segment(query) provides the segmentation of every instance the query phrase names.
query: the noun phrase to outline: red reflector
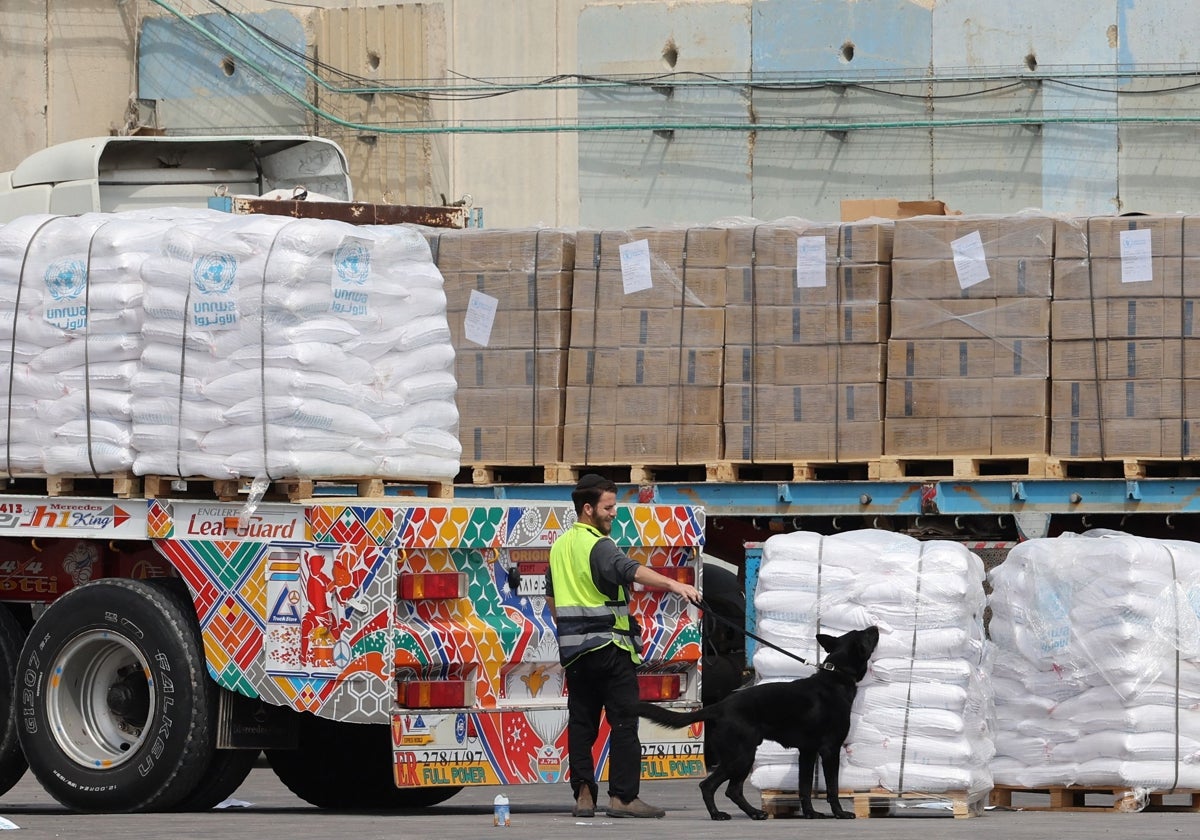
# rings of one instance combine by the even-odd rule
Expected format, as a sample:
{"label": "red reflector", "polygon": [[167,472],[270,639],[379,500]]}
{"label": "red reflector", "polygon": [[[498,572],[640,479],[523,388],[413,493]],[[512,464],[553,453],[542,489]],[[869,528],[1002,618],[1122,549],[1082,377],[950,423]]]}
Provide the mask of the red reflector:
{"label": "red reflector", "polygon": [[646,675],[638,675],[639,691],[639,699],[648,702],[678,699],[681,692],[681,680],[679,674],[648,674]]}
{"label": "red reflector", "polygon": [[433,708],[464,707],[474,704],[474,685],[464,680],[440,680],[438,681],[411,681],[401,682],[398,687],[397,698],[400,705],[410,708]]}
{"label": "red reflector", "polygon": [[694,585],[695,581],[695,569],[691,566],[673,566],[653,569],[664,576],[689,585]]}
{"label": "red reflector", "polygon": [[466,588],[466,577],[464,573],[452,572],[450,573],[420,573],[400,574],[399,579],[399,598],[406,600],[438,600],[462,598]]}

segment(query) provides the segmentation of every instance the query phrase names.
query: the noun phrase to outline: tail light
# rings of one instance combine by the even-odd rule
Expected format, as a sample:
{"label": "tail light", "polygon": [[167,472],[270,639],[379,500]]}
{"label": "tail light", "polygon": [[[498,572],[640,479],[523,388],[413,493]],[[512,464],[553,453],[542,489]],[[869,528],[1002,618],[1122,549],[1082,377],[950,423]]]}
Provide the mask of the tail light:
{"label": "tail light", "polygon": [[650,702],[671,700],[678,699],[681,693],[681,678],[679,674],[639,674],[638,679],[640,700]]}
{"label": "tail light", "polygon": [[474,683],[463,680],[431,680],[427,681],[405,681],[398,684],[397,701],[402,706],[416,709],[466,707],[474,705]]}
{"label": "tail light", "polygon": [[404,573],[399,576],[399,597],[404,600],[444,600],[464,597],[466,590],[466,574],[459,572],[447,573]]}

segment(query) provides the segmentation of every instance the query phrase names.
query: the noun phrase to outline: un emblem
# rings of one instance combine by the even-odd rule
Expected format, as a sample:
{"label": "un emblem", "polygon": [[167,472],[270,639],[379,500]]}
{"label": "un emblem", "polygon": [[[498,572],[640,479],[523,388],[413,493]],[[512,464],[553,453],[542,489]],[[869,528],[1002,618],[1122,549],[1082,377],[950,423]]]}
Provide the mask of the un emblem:
{"label": "un emblem", "polygon": [[343,282],[362,285],[367,281],[370,271],[371,251],[359,240],[347,239],[338,248],[334,255],[334,264],[339,277]]}
{"label": "un emblem", "polygon": [[237,264],[236,258],[229,254],[223,253],[211,253],[203,256],[195,261],[193,269],[193,277],[196,288],[203,294],[218,294],[227,293],[233,285],[236,276]]}
{"label": "un emblem", "polygon": [[77,299],[86,288],[87,268],[82,260],[63,259],[50,263],[45,272],[45,282],[47,289],[54,300],[59,301]]}

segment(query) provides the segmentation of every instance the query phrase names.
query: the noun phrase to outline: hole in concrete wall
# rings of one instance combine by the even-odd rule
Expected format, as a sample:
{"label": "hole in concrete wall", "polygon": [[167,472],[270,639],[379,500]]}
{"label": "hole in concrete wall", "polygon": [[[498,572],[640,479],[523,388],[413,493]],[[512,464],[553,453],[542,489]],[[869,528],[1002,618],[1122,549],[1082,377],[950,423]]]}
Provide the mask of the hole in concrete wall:
{"label": "hole in concrete wall", "polygon": [[220,65],[222,72],[227,76],[233,76],[236,70],[236,66],[232,58],[227,56],[221,60]]}
{"label": "hole in concrete wall", "polygon": [[846,41],[842,46],[840,51],[842,58],[847,62],[854,60],[855,50],[855,45],[850,41]]}
{"label": "hole in concrete wall", "polygon": [[368,50],[367,59],[368,68],[373,71],[378,70],[381,62],[380,56],[377,52]]}
{"label": "hole in concrete wall", "polygon": [[673,39],[668,39],[663,49],[662,54],[663,59],[670,68],[674,69],[678,61],[679,53],[678,48]]}
{"label": "hole in concrete wall", "polygon": [[1038,64],[1036,55],[1032,52],[1031,52],[1025,56],[1024,62],[1026,67],[1031,71],[1036,70]]}

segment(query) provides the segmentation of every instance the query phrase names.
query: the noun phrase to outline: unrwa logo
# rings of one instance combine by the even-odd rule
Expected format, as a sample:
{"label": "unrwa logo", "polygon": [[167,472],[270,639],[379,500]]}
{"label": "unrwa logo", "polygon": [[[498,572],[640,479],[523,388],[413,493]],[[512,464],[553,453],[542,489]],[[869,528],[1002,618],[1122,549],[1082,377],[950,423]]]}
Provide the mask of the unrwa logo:
{"label": "unrwa logo", "polygon": [[202,294],[221,294],[229,291],[235,280],[238,264],[235,257],[226,253],[211,253],[203,256],[195,261],[193,269],[193,279],[196,287]]}
{"label": "unrwa logo", "polygon": [[57,301],[77,299],[86,287],[87,269],[83,261],[70,259],[62,259],[50,263],[45,272],[45,284],[53,299]]}
{"label": "unrwa logo", "polygon": [[359,240],[347,239],[339,246],[334,255],[334,262],[336,271],[343,282],[364,285],[369,276],[371,256],[370,250]]}

